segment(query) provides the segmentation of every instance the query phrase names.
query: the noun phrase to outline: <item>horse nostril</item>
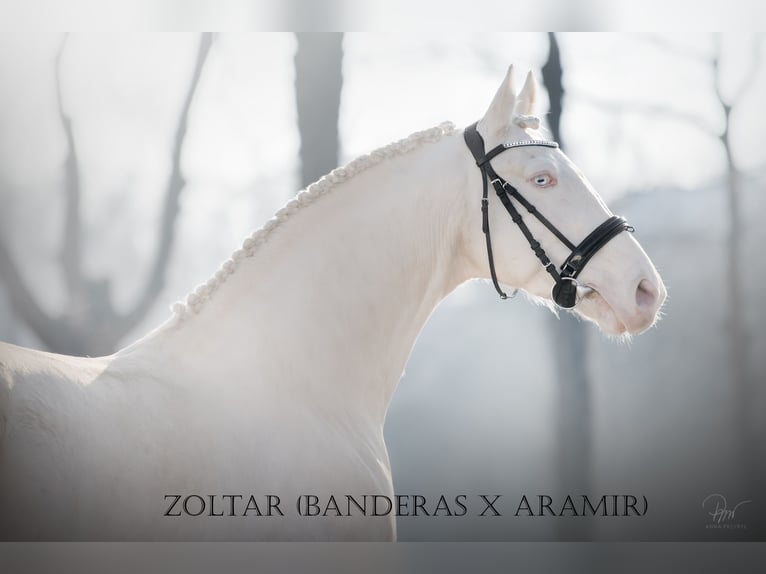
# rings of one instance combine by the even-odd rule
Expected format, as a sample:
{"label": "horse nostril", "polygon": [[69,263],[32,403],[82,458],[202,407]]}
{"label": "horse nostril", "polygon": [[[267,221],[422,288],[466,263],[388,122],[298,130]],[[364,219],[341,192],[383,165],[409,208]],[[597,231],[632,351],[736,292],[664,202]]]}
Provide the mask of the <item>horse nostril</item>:
{"label": "horse nostril", "polygon": [[655,305],[659,296],[658,290],[651,282],[646,279],[642,279],[639,283],[636,292],[636,303],[639,308],[653,308]]}

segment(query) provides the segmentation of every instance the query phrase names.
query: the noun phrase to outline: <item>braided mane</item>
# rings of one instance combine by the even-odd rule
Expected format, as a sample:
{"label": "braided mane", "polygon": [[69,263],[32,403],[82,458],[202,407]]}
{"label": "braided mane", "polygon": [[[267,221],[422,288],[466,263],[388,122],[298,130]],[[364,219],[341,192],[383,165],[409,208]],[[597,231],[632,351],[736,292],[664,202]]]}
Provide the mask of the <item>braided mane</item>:
{"label": "braided mane", "polygon": [[404,155],[426,143],[439,141],[443,136],[455,132],[455,126],[450,122],[444,122],[435,127],[414,133],[405,138],[358,157],[345,166],[337,168],[300,192],[280,209],[263,226],[245,239],[241,247],[234,252],[208,281],[200,285],[182,301],[176,302],[172,307],[172,311],[179,320],[199,312],[206,301],[210,299],[215,292],[237,269],[242,260],[255,255],[260,247],[266,243],[274,231],[280,227],[294,214],[333,190],[338,184],[348,181],[355,175],[383,162],[387,158]]}

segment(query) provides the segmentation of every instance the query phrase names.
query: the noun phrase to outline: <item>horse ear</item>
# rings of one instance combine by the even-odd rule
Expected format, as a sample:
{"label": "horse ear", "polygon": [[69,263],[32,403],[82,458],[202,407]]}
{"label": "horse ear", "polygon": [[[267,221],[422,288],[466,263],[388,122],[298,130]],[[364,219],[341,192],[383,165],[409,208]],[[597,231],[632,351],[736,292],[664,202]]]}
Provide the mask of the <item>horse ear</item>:
{"label": "horse ear", "polygon": [[487,111],[479,123],[479,127],[485,136],[492,135],[496,135],[501,137],[505,136],[510,125],[516,99],[513,75],[513,64],[508,69],[507,73],[501,85],[497,91]]}
{"label": "horse ear", "polygon": [[519,112],[524,115],[533,115],[537,92],[537,84],[534,75],[530,69],[527,75],[523,86],[518,98],[518,103],[520,107]]}

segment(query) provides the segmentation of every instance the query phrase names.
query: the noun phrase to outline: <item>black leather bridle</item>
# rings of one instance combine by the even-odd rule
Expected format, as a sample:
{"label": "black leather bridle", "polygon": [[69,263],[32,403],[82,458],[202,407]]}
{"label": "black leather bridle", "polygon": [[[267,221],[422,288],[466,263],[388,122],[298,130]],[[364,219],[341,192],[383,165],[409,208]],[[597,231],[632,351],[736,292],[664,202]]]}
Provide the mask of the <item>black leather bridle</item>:
{"label": "black leather bridle", "polygon": [[[565,236],[509,183],[496,173],[490,162],[495,157],[508,149],[535,146],[540,147],[559,148],[558,142],[546,140],[519,140],[501,144],[485,153],[483,140],[477,129],[477,122],[464,129],[464,139],[482,174],[483,190],[481,203],[482,217],[482,229],[485,235],[490,272],[494,286],[502,299],[508,298],[499,285],[495,270],[490,233],[489,218],[488,182],[491,182],[501,202],[526,239],[542,265],[554,280],[551,294],[554,302],[561,308],[573,308],[577,303],[577,277],[591,258],[612,239],[624,231],[634,232],[634,228],[628,224],[623,217],[613,215],[595,229],[576,246]],[[541,245],[532,234],[519,212],[513,204],[511,198],[519,202],[524,208],[544,225],[554,236],[570,250],[570,254],[558,269],[550,260]]]}

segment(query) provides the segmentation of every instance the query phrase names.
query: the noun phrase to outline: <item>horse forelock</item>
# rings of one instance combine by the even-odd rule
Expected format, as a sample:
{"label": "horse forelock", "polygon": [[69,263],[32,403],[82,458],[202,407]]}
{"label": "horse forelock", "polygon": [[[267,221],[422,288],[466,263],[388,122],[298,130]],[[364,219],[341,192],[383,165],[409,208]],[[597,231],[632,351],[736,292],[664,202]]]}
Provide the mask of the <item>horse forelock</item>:
{"label": "horse forelock", "polygon": [[404,155],[426,143],[439,141],[443,136],[453,133],[456,128],[452,122],[443,122],[437,126],[411,134],[411,135],[356,158],[344,166],[337,168],[302,190],[273,215],[265,224],[245,239],[241,247],[234,252],[208,281],[200,285],[182,301],[177,302],[171,307],[176,318],[181,320],[199,312],[205,303],[213,294],[238,268],[240,263],[245,259],[254,256],[268,240],[275,230],[280,227],[298,211],[308,206],[337,187],[337,185],[350,180],[357,174],[383,162],[389,158]]}
{"label": "horse forelock", "polygon": [[529,129],[536,130],[540,128],[541,121],[539,117],[534,115],[519,114],[515,114],[512,119],[513,123],[517,125],[523,129]]}

